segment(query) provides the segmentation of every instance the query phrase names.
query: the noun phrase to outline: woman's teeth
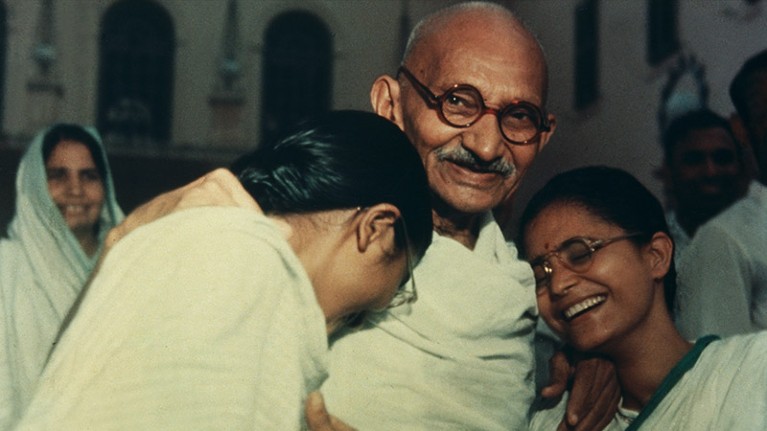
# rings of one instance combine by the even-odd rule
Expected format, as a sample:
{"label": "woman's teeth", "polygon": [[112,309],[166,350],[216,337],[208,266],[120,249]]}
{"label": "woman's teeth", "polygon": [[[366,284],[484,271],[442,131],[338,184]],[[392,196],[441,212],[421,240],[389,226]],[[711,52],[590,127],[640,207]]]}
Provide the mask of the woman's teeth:
{"label": "woman's teeth", "polygon": [[600,304],[606,300],[606,295],[599,295],[597,296],[591,297],[572,306],[566,309],[563,313],[564,318],[569,321],[578,315]]}

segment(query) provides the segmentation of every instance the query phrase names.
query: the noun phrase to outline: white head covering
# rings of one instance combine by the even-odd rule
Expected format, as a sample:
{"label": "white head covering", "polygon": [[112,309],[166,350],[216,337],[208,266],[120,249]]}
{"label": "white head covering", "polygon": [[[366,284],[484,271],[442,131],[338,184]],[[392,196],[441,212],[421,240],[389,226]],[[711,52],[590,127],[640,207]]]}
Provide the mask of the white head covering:
{"label": "white head covering", "polygon": [[[98,252],[91,257],[85,253],[50,196],[42,150],[44,137],[52,128],[39,132],[20,161],[16,181],[16,212],[8,230],[8,237],[0,242],[0,338],[0,431],[12,419],[27,402],[58,333],[61,323],[80,292],[98,259]],[[85,127],[86,131],[92,135],[101,148],[101,152],[93,156],[102,158],[105,171],[103,179],[105,198],[100,217],[98,238],[101,242],[108,231],[123,219],[123,214],[116,201],[110,170],[100,137],[95,129]]]}

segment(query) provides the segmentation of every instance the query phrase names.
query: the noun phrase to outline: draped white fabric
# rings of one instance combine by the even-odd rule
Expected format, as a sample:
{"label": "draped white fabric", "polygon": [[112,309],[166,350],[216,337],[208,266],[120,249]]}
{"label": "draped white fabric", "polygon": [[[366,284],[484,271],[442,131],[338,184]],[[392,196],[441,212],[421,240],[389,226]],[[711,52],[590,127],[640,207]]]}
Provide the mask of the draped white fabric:
{"label": "draped white fabric", "polygon": [[676,324],[682,334],[690,339],[709,334],[725,336],[767,329],[767,187],[757,182],[752,182],[747,195],[720,214],[699,228],[678,264],[678,278]]}
{"label": "draped white fabric", "polygon": [[433,242],[414,271],[419,298],[414,304],[393,309],[375,320],[374,325],[341,337],[332,344],[330,377],[322,389],[330,412],[362,430],[513,430],[526,428],[528,411],[534,396],[533,361],[533,338],[537,313],[532,270],[527,263],[517,259],[517,249],[507,244],[497,224],[489,214],[485,217],[475,250],[470,250],[454,240],[434,234]]}
{"label": "draped white fabric", "polygon": [[308,277],[295,254],[272,222],[254,211],[236,208],[203,207],[181,211],[142,227],[128,235],[110,251],[87,290],[74,318],[65,330],[45,370],[36,393],[18,429],[23,430],[181,430],[200,429],[233,430],[299,430],[303,423],[303,403],[308,392],[317,389],[326,376],[327,344],[325,320]]}
{"label": "draped white fabric", "polygon": [[[35,137],[20,162],[16,180],[16,213],[9,226],[8,238],[0,241],[0,350],[0,430],[5,429],[27,403],[64,318],[80,292],[98,258],[98,252],[92,258],[85,254],[50,197],[42,152],[42,142],[47,129]],[[117,203],[108,163],[102,149],[107,174],[104,179],[105,199],[100,219],[100,240],[116,224],[121,221],[123,214]],[[100,138],[94,129],[86,128],[100,143]]]}

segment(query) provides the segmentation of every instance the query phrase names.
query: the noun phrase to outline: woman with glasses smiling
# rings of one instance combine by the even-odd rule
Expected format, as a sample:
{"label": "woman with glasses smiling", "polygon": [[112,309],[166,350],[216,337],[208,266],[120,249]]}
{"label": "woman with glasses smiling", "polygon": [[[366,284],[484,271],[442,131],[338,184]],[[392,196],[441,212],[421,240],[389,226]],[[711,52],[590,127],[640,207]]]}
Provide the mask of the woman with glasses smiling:
{"label": "woman with glasses smiling", "polygon": [[[762,430],[767,428],[767,333],[721,339],[711,334],[691,342],[683,338],[676,329],[669,310],[673,307],[675,280],[673,245],[660,203],[644,186],[626,172],[609,167],[586,167],[560,174],[551,180],[531,199],[520,221],[521,244],[535,274],[537,300],[541,316],[555,333],[576,351],[603,355],[615,364],[622,393],[619,410],[607,430],[694,430]],[[563,414],[565,402],[553,406],[539,406],[532,420],[533,430],[556,430]]]}
{"label": "woman with glasses smiling", "polygon": [[235,162],[232,170],[261,209],[205,206],[177,211],[133,230],[108,251],[50,359],[34,397],[18,429],[221,429],[298,430],[302,424],[304,400],[326,377],[328,335],[365,311],[403,305],[416,300],[412,269],[431,242],[433,228],[426,175],[416,151],[396,125],[372,113],[340,111],[307,121],[275,144],[265,146]]}

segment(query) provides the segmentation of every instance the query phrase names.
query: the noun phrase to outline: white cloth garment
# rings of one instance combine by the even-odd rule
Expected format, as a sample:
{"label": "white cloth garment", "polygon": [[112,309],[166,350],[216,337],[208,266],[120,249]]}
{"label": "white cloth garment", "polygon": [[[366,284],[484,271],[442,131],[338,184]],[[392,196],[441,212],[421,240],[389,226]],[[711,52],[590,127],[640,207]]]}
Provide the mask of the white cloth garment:
{"label": "white cloth garment", "polygon": [[374,318],[374,324],[341,337],[332,344],[330,376],[322,388],[329,412],[362,431],[381,430],[520,430],[527,426],[529,408],[534,397],[534,373],[533,338],[537,313],[532,270],[526,262],[518,260],[516,249],[507,245],[498,226],[489,214],[484,219],[476,246],[473,251],[451,239],[434,234],[433,241],[422,260],[415,269],[415,279],[419,297],[414,304],[395,308]]}
{"label": "white cloth garment", "polygon": [[722,213],[699,228],[678,265],[678,281],[676,323],[681,333],[688,339],[694,339],[702,335],[713,334],[724,336],[767,329],[767,187],[753,181],[746,196]]}
{"label": "white cloth garment", "polygon": [[[660,388],[653,396],[658,403],[649,413],[642,423],[637,422],[632,429],[628,427],[637,420],[640,413],[621,408],[605,431],[621,431],[629,429],[652,430],[745,431],[767,430],[767,356],[767,331],[754,334],[735,336],[711,342],[696,359],[689,353],[680,363],[687,361],[693,366],[673,385],[665,396],[660,396]],[[534,413],[531,425],[531,431],[555,431],[565,411],[566,398],[554,408]],[[676,368],[667,377],[665,383],[669,381]]]}
{"label": "white cloth garment", "polygon": [[[16,212],[9,226],[8,238],[0,240],[0,430],[7,429],[10,422],[17,418],[27,403],[59,330],[61,323],[80,292],[97,260],[98,252],[92,257],[87,256],[70,230],[59,210],[50,197],[42,152],[42,143],[46,130],[35,137],[20,162],[16,179]],[[123,214],[117,203],[107,160],[103,157],[107,173],[104,179],[105,199],[100,218],[100,241],[114,225],[121,221]],[[100,138],[94,129],[86,128],[100,144]]]}
{"label": "white cloth garment", "polygon": [[666,219],[670,233],[674,241],[674,257],[676,262],[679,262],[684,252],[689,245],[691,239],[679,222],[675,210],[666,211]]}
{"label": "white cloth garment", "polygon": [[225,207],[200,207],[171,214],[132,232],[111,250],[86,291],[83,300],[52,355],[18,430],[299,430],[303,424],[303,405],[308,392],[317,389],[326,375],[327,339],[325,320],[305,270],[277,227],[266,217],[250,210]]}

